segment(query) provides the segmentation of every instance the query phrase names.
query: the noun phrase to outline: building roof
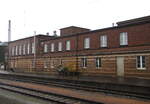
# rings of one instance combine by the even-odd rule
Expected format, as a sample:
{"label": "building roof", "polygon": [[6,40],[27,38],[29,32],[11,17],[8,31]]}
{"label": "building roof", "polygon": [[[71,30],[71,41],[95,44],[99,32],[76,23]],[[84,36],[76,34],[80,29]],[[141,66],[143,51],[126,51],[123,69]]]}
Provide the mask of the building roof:
{"label": "building roof", "polygon": [[118,26],[123,26],[136,24],[148,22],[150,22],[150,16],[144,16],[146,17],[142,17],[128,20],[117,22]]}
{"label": "building roof", "polygon": [[0,46],[7,46],[9,44],[6,42],[2,42],[1,41]]}

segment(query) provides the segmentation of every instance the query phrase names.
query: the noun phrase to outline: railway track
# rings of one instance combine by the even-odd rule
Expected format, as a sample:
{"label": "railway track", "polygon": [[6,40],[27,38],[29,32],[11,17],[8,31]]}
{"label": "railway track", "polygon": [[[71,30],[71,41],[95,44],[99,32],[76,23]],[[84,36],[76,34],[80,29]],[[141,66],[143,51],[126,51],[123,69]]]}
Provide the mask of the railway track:
{"label": "railway track", "polygon": [[136,88],[135,86],[131,86],[127,85],[126,86],[122,85],[118,86],[121,87],[125,88],[121,90],[117,89],[118,87],[117,85],[112,87],[111,88],[111,84],[109,87],[109,84],[99,85],[101,84],[93,83],[83,82],[71,80],[67,80],[53,79],[49,79],[33,77],[17,76],[6,76],[0,75],[0,78],[12,80],[24,82],[40,84],[50,86],[54,86],[67,88],[81,90],[85,91],[98,92],[102,92],[106,94],[111,94],[119,96],[135,98],[146,99],[150,99],[150,92],[146,92],[150,90],[149,88],[146,88],[145,92],[139,92],[138,89],[139,89],[141,88],[137,88],[137,91],[138,92],[133,91],[131,92],[128,88],[132,89],[131,90]]}
{"label": "railway track", "polygon": [[13,92],[22,94],[28,96],[34,97],[39,99],[49,101],[50,103],[51,104],[103,104],[98,102],[92,101],[91,101],[83,99],[76,98],[68,96],[66,96],[58,94],[47,92],[37,90],[30,88],[21,87],[13,85],[8,84],[0,83],[0,89],[1,89]]}

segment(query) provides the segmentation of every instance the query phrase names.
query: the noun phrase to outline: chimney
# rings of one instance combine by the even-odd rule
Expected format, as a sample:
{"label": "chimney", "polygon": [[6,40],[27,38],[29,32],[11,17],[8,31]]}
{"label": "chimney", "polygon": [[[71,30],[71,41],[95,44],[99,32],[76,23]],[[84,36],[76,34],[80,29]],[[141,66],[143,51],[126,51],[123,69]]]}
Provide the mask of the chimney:
{"label": "chimney", "polygon": [[57,32],[55,31],[53,31],[53,36],[57,37]]}
{"label": "chimney", "polygon": [[112,23],[112,27],[116,26],[115,25],[115,23]]}
{"label": "chimney", "polygon": [[11,40],[11,20],[9,20],[8,23],[8,42],[12,41]]}
{"label": "chimney", "polygon": [[49,32],[47,32],[46,35],[49,36]]}

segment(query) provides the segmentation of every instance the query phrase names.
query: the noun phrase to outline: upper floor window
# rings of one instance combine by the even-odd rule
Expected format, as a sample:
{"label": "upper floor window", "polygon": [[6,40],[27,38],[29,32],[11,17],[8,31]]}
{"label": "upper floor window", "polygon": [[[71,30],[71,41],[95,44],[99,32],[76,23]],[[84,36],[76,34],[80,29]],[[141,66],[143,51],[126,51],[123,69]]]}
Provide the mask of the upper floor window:
{"label": "upper floor window", "polygon": [[70,50],[70,40],[67,40],[66,43],[66,50]]}
{"label": "upper floor window", "polygon": [[16,55],[18,55],[18,46],[16,46]]}
{"label": "upper floor window", "polygon": [[120,33],[120,45],[128,45],[128,36],[127,32],[124,32]]}
{"label": "upper floor window", "polygon": [[90,38],[85,38],[84,41],[84,48],[86,49],[90,48]]}
{"label": "upper floor window", "polygon": [[54,43],[51,43],[51,52],[54,52]]}
{"label": "upper floor window", "polygon": [[45,53],[48,52],[48,45],[46,44],[44,44],[44,51]]}
{"label": "upper floor window", "polygon": [[58,51],[62,51],[62,42],[59,42],[58,45]]}
{"label": "upper floor window", "polygon": [[14,56],[15,52],[15,47],[12,47],[12,56]]}
{"label": "upper floor window", "polygon": [[96,65],[96,68],[100,68],[101,66],[101,58],[100,57],[96,57],[95,61]]}
{"label": "upper floor window", "polygon": [[19,48],[19,55],[23,54],[22,53],[22,45],[20,45]]}
{"label": "upper floor window", "polygon": [[24,44],[23,47],[23,53],[25,56],[26,52],[25,54],[26,50],[25,52],[26,46],[26,44]]}
{"label": "upper floor window", "polygon": [[81,58],[81,66],[84,68],[88,67],[87,66],[87,58]]}
{"label": "upper floor window", "polygon": [[145,69],[146,67],[145,63],[146,64],[145,56],[137,56],[137,60],[136,65],[137,65],[137,69]]}
{"label": "upper floor window", "polygon": [[100,43],[101,47],[107,47],[107,35],[102,35],[104,36],[100,36]]}
{"label": "upper floor window", "polygon": [[33,41],[32,46],[32,54],[35,53],[35,45]]}
{"label": "upper floor window", "polygon": [[27,48],[27,53],[30,54],[30,43],[28,43]]}

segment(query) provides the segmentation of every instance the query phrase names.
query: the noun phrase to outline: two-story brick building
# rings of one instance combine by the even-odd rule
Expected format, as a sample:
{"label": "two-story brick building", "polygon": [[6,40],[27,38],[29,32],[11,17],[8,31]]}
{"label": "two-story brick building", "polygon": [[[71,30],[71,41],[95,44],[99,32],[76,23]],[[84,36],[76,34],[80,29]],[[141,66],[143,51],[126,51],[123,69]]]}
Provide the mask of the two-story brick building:
{"label": "two-story brick building", "polygon": [[116,23],[119,25],[115,26],[96,30],[91,30],[89,29],[72,26],[60,29],[60,36],[54,37],[44,35],[40,35],[36,36],[36,41],[35,50],[33,43],[34,37],[27,38],[14,41],[9,43],[9,67],[15,68],[17,70],[27,72],[37,72],[41,73],[43,72],[51,74],[55,74],[58,66],[61,65],[67,67],[73,71],[77,71],[84,75],[90,75],[97,76],[102,75],[121,76],[142,77],[146,77],[150,78],[150,16],[145,17],[124,21]]}

